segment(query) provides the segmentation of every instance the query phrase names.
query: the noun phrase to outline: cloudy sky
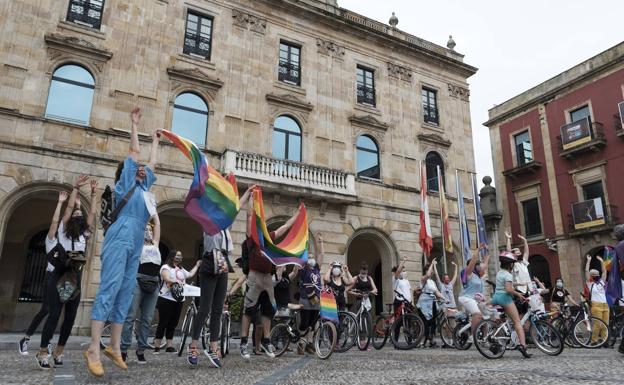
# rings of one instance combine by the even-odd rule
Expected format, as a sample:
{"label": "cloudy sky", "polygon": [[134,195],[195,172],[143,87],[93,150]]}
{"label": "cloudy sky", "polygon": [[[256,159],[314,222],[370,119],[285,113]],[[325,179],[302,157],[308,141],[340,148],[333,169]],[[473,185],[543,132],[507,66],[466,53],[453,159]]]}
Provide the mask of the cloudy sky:
{"label": "cloudy sky", "polygon": [[457,44],[456,50],[465,55],[465,62],[479,68],[479,72],[469,79],[471,94],[471,109],[476,165],[480,177],[492,173],[491,158],[488,129],[481,124],[488,119],[488,109],[504,101],[615,45],[624,39],[624,0],[534,0],[512,1],[488,0],[439,0],[431,1],[409,0],[338,0],[339,6],[349,9],[387,24],[390,15],[394,11],[399,19],[398,28],[445,47],[451,33]]}

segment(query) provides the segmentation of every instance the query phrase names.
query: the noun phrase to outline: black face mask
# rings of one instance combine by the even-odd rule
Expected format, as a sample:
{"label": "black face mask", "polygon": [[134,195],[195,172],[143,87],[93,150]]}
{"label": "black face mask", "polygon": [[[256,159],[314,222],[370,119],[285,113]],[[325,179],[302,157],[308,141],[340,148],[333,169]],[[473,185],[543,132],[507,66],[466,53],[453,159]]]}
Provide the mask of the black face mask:
{"label": "black face mask", "polygon": [[77,217],[72,217],[71,220],[72,224],[76,225],[78,228],[83,229],[83,228],[86,224],[86,221],[84,217],[82,216],[75,216]]}

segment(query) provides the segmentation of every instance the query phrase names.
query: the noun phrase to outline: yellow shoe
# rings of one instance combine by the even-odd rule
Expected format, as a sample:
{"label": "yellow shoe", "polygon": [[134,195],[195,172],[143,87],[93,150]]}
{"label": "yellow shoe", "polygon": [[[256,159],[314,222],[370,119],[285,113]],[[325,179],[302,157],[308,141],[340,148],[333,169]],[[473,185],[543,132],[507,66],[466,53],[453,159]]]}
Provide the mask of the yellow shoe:
{"label": "yellow shoe", "polygon": [[87,351],[84,351],[83,354],[85,358],[87,365],[88,371],[94,376],[98,377],[102,377],[104,374],[104,369],[102,364],[101,361],[93,362],[90,361],[88,357]]}
{"label": "yellow shoe", "polygon": [[112,360],[115,365],[122,369],[127,370],[128,368],[121,356],[118,356],[114,354],[110,346],[103,351],[106,356]]}

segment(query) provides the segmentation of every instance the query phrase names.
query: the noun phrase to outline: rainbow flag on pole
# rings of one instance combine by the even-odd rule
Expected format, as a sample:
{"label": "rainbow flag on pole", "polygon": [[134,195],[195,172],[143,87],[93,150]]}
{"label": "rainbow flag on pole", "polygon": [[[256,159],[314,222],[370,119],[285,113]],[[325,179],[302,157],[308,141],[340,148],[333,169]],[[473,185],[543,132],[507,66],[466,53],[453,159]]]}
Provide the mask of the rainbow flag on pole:
{"label": "rainbow flag on pole", "polygon": [[189,216],[201,225],[205,233],[213,235],[224,229],[228,228],[234,221],[240,209],[240,205],[236,181],[233,173],[224,178],[217,170],[209,166],[205,156],[193,142],[164,129],[161,134],[171,141],[193,164],[194,172],[194,177],[185,201],[185,210]]}
{"label": "rainbow flag on pole", "polygon": [[261,187],[256,187],[253,192],[254,217],[251,222],[251,236],[254,241],[260,248],[263,254],[276,266],[282,266],[292,264],[302,266],[307,262],[308,256],[308,227],[307,212],[304,204],[302,202],[299,208],[299,212],[295,221],[283,240],[278,244],[274,244],[269,235],[265,220]]}

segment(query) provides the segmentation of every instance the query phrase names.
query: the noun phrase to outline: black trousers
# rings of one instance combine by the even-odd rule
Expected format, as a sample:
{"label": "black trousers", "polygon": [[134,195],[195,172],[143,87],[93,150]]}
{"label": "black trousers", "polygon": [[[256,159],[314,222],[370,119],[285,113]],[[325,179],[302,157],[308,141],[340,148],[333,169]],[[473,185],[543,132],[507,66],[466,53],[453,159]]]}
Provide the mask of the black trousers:
{"label": "black trousers", "polygon": [[421,313],[423,321],[424,321],[425,329],[425,341],[427,340],[432,341],[435,334],[436,326],[436,319],[437,309],[435,301],[432,306],[432,313],[433,315],[431,319],[427,320],[425,316]]}
{"label": "black trousers", "polygon": [[80,302],[80,294],[75,298],[63,303],[60,300],[56,287],[55,287],[50,297],[48,317],[44,326],[42,334],[40,348],[47,348],[48,345],[53,336],[59,320],[62,311],[64,310],[64,319],[60,331],[58,343],[59,346],[65,346],[70,335],[76,318],[77,312]]}
{"label": "black trousers", "polygon": [[26,331],[26,336],[32,336],[35,332],[38,327],[43,320],[49,313],[49,306],[51,299],[56,291],[54,276],[53,272],[46,271],[44,279],[44,283],[45,291],[42,300],[42,304],[39,312],[35,315]]}
{"label": "black trousers", "polygon": [[155,335],[155,339],[161,340],[165,336],[167,340],[173,339],[176,327],[182,310],[183,302],[179,302],[159,297],[158,299],[157,306],[159,313],[159,321]]}
{"label": "black trousers", "polygon": [[210,342],[218,341],[220,336],[221,322],[221,318],[223,310],[223,306],[227,290],[228,274],[226,273],[217,275],[213,275],[204,273],[200,273],[200,284],[201,292],[199,308],[196,317],[193,322],[192,339],[196,340],[200,337],[201,330],[210,313]]}

